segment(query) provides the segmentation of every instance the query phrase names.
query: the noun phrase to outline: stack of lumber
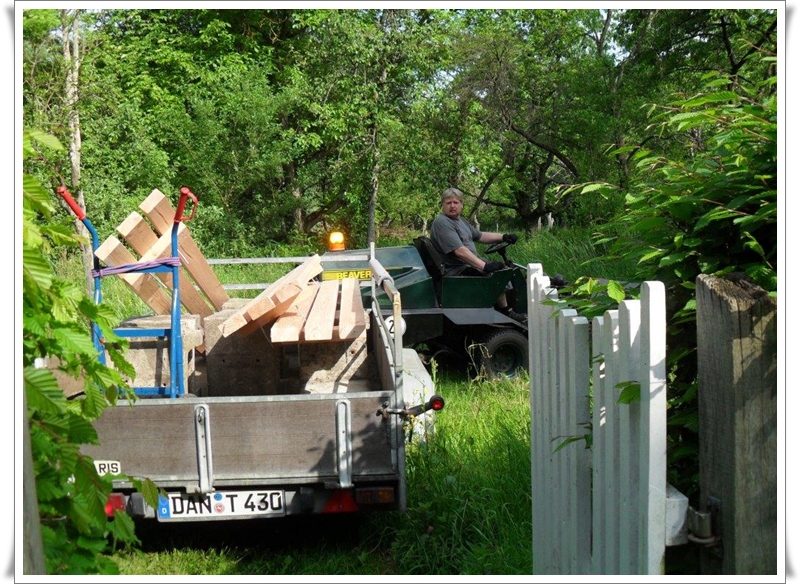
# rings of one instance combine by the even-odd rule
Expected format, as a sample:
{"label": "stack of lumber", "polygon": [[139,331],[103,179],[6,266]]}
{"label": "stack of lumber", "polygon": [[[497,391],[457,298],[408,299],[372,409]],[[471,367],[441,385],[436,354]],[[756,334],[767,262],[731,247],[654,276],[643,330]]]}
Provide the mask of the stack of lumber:
{"label": "stack of lumber", "polygon": [[[164,194],[156,189],[138,206],[147,218],[134,211],[116,228],[125,243],[113,235],[109,237],[95,250],[95,255],[108,266],[118,266],[159,259],[172,256],[172,231],[175,209]],[[178,228],[178,250],[181,263],[179,282],[181,303],[188,313],[199,315],[201,319],[221,309],[224,303],[229,300],[229,296],[194,241],[184,222]],[[157,315],[170,314],[171,306],[172,275],[168,273],[144,273],[130,272],[118,275]]]}
{"label": "stack of lumber", "polygon": [[[269,325],[271,341],[276,343],[347,340],[356,338],[366,329],[366,316],[363,308],[358,279],[319,281],[314,280],[322,271],[319,255],[314,255],[268,287],[263,292],[239,309],[218,327],[224,338],[234,333],[245,336]],[[118,266],[154,260],[172,256],[172,231],[175,209],[164,194],[156,189],[138,206],[143,214],[132,212],[116,229],[122,240],[114,236],[108,237],[94,253],[106,266]],[[179,279],[181,303],[186,312],[200,316],[201,325],[204,318],[221,311],[230,298],[191,236],[186,224],[181,222],[178,229],[178,250],[181,263]],[[171,310],[172,274],[167,272],[149,273],[126,272],[117,275],[158,315],[169,315]],[[197,350],[204,353],[204,346],[200,345]]]}
{"label": "stack of lumber", "polygon": [[356,338],[366,329],[366,316],[362,303],[358,279],[330,280],[319,282],[312,279],[322,272],[319,255],[314,255],[287,274],[267,287],[264,291],[233,314],[218,327],[224,338],[236,332],[244,336],[269,325],[270,340],[274,343],[350,340]]}

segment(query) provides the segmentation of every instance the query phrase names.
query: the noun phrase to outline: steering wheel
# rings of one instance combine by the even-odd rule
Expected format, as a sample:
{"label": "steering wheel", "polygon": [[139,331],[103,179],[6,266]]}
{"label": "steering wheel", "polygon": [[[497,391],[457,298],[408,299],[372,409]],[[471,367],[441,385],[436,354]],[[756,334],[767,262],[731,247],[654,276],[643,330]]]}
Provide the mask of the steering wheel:
{"label": "steering wheel", "polygon": [[505,241],[502,241],[495,243],[485,249],[485,253],[500,253],[504,251],[508,246],[509,248],[510,243]]}

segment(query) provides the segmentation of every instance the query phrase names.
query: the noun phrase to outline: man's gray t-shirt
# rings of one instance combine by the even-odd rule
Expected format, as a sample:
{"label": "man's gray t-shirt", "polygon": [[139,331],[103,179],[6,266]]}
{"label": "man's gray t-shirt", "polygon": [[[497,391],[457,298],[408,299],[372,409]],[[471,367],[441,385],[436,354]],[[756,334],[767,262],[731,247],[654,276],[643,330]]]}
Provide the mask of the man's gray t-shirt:
{"label": "man's gray t-shirt", "polygon": [[452,253],[456,249],[463,246],[467,247],[473,254],[478,255],[474,242],[480,239],[483,233],[469,223],[461,216],[454,220],[442,213],[434,219],[431,228],[431,238],[433,243],[445,257],[444,262],[446,266],[461,266],[465,264]]}

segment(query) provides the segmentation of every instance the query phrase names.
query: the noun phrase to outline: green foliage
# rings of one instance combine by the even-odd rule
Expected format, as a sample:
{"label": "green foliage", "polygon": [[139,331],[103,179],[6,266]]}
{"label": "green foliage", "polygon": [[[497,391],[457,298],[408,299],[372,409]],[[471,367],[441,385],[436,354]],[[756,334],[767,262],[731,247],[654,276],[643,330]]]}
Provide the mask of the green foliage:
{"label": "green foliage", "polygon": [[[60,27],[76,18],[83,24],[78,108],[83,139],[81,186],[93,221],[101,232],[110,232],[154,187],[168,194],[187,184],[200,196],[203,210],[193,226],[197,241],[214,255],[237,255],[248,243],[267,248],[271,242],[295,242],[334,228],[345,229],[359,246],[367,245],[373,218],[381,226],[421,228],[436,213],[436,195],[446,184],[457,184],[469,195],[468,213],[487,221],[515,221],[529,231],[549,212],[559,224],[589,226],[606,221],[625,203],[620,191],[577,195],[569,186],[598,181],[626,189],[636,172],[637,151],[652,140],[643,103],[659,102],[676,88],[698,88],[702,72],[714,67],[765,79],[770,63],[753,64],[747,55],[774,41],[775,15],[773,10],[436,10],[109,9],[105,10],[25,10],[24,15],[24,114],[27,122],[66,138],[69,109],[63,101],[63,62]],[[67,177],[70,167],[63,158],[58,173]],[[717,100],[730,89],[719,86]],[[616,153],[610,165],[606,149]]]}
{"label": "green foliage", "polygon": [[[641,148],[635,155],[640,174],[626,194],[627,208],[597,241],[611,242],[609,255],[635,265],[636,280],[660,280],[666,284],[669,322],[668,355],[670,482],[689,495],[697,493],[697,383],[695,305],[694,292],[697,275],[724,276],[735,272],[746,274],[753,282],[773,294],[777,293],[777,99],[774,91],[775,77],[753,85],[725,75],[707,74],[705,92],[679,98],[662,108],[656,108],[651,130],[669,144],[663,152]],[[577,303],[601,313],[608,304],[598,301],[602,292],[617,303],[627,292],[612,280],[601,290],[591,278],[574,287]],[[623,390],[620,400],[626,402],[635,392],[630,388]],[[668,152],[680,152],[680,157],[669,156]]]}
{"label": "green foliage", "polygon": [[[109,522],[105,514],[106,499],[111,490],[110,480],[97,474],[91,459],[79,453],[79,445],[97,443],[97,435],[91,424],[107,405],[116,401],[119,388],[127,389],[123,376],[133,374],[133,369],[118,349],[107,346],[114,369],[99,363],[88,325],[89,320],[97,322],[106,338],[125,345],[112,331],[114,315],[104,307],[95,305],[82,289],[56,276],[47,255],[54,246],[79,246],[79,238],[62,227],[48,223],[54,212],[53,197],[33,176],[25,175],[23,179],[23,338],[22,342],[24,386],[41,525],[46,567],[48,574],[117,574],[117,565],[107,556],[109,535],[113,534],[115,541],[126,545],[136,542],[129,516],[119,515]],[[36,359],[56,359],[59,374],[83,378],[85,398],[68,402],[52,369],[36,367]],[[58,153],[62,148],[58,141],[43,132],[32,130],[23,134],[23,158],[30,159],[38,156],[37,146]]]}
{"label": "green foliage", "polygon": [[[775,291],[777,282],[777,101],[775,93],[759,94],[769,85],[752,88],[736,84],[735,80],[714,75],[709,77],[709,92],[672,103],[658,116],[652,128],[662,136],[670,135],[683,142],[691,157],[676,160],[644,150],[640,152],[638,164],[649,178],[638,183],[628,196],[628,210],[623,220],[633,242],[642,247],[637,251],[630,245],[619,246],[621,255],[638,257],[642,273],[654,274],[671,286],[693,284],[697,274],[723,275],[735,271],[745,272],[758,285],[769,291]],[[719,79],[736,86],[738,93],[713,91]]]}

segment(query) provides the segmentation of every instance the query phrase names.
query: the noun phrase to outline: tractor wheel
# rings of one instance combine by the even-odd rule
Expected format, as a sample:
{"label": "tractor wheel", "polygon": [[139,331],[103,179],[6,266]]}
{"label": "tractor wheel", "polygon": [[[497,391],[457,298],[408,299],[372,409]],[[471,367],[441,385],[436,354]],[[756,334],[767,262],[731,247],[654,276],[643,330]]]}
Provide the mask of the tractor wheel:
{"label": "tractor wheel", "polygon": [[482,343],[478,362],[488,378],[515,378],[521,369],[528,370],[528,339],[522,332],[512,329],[504,329],[489,334]]}

